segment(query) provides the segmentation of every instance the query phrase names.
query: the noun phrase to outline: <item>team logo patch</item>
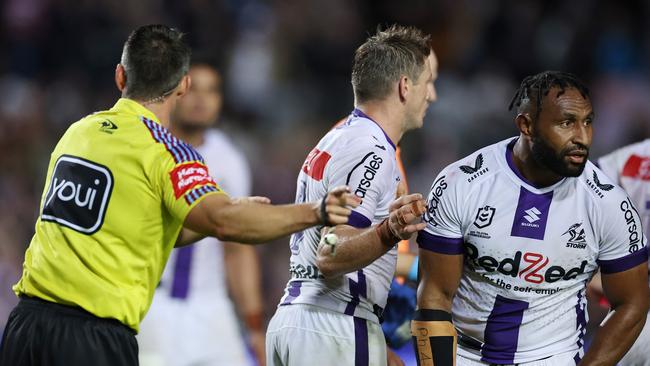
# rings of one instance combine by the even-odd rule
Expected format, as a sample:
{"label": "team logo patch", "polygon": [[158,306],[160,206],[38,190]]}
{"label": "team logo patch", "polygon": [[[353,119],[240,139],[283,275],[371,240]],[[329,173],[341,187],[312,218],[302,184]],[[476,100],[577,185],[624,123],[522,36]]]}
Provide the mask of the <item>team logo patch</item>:
{"label": "team logo patch", "polygon": [[478,209],[476,217],[474,221],[474,225],[479,228],[484,228],[491,225],[494,215],[496,211],[496,208],[487,205]]}
{"label": "team logo patch", "polygon": [[215,181],[209,176],[207,167],[201,163],[195,162],[182,164],[177,166],[169,173],[174,191],[175,197],[178,199],[193,188],[199,185],[208,185],[206,184],[216,185]]}
{"label": "team logo patch", "polygon": [[92,234],[101,228],[112,190],[113,184],[113,175],[107,167],[84,159],[63,154],[56,162],[45,198],[41,216],[41,220],[54,222],[84,234]]}
{"label": "team logo patch", "polygon": [[322,180],[325,168],[327,164],[331,157],[331,155],[325,151],[321,151],[317,148],[314,148],[308,155],[302,167],[302,171],[317,181]]}
{"label": "team logo patch", "polygon": [[582,249],[586,248],[587,243],[586,242],[586,235],[584,229],[585,228],[581,228],[582,223],[575,223],[566,230],[562,235],[563,236],[568,234],[569,238],[566,244],[566,248],[571,248]]}

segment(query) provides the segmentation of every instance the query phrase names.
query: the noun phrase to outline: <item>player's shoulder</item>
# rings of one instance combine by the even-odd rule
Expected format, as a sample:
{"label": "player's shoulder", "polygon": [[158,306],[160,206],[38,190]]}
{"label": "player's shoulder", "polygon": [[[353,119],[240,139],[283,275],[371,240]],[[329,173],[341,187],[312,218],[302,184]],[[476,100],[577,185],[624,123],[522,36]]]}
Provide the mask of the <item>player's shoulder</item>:
{"label": "player's shoulder", "polygon": [[343,152],[347,155],[366,155],[373,151],[377,155],[384,157],[395,156],[395,147],[380,127],[370,120],[357,118],[329,131],[323,139],[322,144],[334,153],[339,152]]}
{"label": "player's shoulder", "polygon": [[595,206],[607,208],[613,205],[618,206],[620,202],[627,199],[627,194],[618,184],[609,177],[597,166],[590,161],[588,161],[581,175],[576,178],[576,182],[581,188],[587,192],[587,198],[588,196]]}
{"label": "player's shoulder", "polygon": [[508,139],[482,148],[446,166],[442,171],[439,176],[444,175],[448,185],[456,186],[462,189],[471,189],[476,186],[480,186],[484,181],[489,179],[499,172],[502,168],[503,162],[498,160],[504,160],[507,146],[511,139]]}

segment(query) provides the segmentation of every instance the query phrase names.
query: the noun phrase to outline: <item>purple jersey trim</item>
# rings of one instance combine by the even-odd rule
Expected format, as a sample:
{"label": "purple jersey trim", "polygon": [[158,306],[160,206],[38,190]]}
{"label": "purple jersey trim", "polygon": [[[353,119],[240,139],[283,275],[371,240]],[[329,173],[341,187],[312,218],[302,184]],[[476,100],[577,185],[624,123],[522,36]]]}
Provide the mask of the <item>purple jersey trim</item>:
{"label": "purple jersey trim", "polygon": [[351,214],[348,219],[348,225],[352,226],[356,228],[366,228],[370,226],[371,226],[371,220],[366,217],[362,214],[352,210]]}
{"label": "purple jersey trim", "polygon": [[449,238],[431,234],[425,231],[420,231],[417,237],[417,242],[420,248],[437,253],[454,255],[463,254],[464,250],[464,238]]}
{"label": "purple jersey trim", "polygon": [[601,270],[604,274],[609,274],[616,273],[628,270],[648,260],[648,254],[647,247],[644,247],[628,255],[623,257],[610,260],[597,260],[598,265],[600,266]]}
{"label": "purple jersey trim", "polygon": [[369,120],[376,124],[382,131],[387,141],[393,149],[394,150],[396,150],[396,146],[390,138],[379,124],[374,120],[362,111],[359,109],[355,108],[352,113],[352,116],[364,118]]}

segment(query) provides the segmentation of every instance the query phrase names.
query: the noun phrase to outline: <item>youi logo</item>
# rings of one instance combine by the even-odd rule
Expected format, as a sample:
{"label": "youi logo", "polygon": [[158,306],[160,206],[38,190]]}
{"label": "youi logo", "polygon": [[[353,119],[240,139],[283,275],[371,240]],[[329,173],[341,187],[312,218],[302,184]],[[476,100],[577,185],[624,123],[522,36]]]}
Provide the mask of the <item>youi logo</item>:
{"label": "youi logo", "polygon": [[42,221],[51,221],[85,234],[91,234],[97,231],[101,227],[112,189],[113,185],[113,175],[107,167],[81,158],[67,155],[62,155],[55,164],[43,205],[41,217]]}

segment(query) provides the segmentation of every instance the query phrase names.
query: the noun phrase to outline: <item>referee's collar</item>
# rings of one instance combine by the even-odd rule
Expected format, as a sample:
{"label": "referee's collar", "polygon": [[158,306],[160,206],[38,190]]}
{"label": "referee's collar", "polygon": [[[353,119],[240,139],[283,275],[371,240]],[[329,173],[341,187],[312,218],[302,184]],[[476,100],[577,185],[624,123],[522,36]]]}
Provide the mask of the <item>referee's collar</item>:
{"label": "referee's collar", "polygon": [[144,117],[157,123],[160,124],[160,122],[156,115],[148,109],[137,102],[131,99],[125,98],[120,98],[116,103],[111,110],[116,112],[120,112],[133,114]]}

